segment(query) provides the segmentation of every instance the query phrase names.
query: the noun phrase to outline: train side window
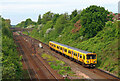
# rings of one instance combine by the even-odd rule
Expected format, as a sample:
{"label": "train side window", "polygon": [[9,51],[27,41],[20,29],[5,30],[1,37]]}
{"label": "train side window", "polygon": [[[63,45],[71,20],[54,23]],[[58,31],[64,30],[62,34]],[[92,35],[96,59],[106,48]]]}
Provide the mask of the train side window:
{"label": "train side window", "polygon": [[74,54],[75,56],[75,51]]}
{"label": "train side window", "polygon": [[62,47],[60,47],[60,50],[62,50]]}
{"label": "train side window", "polygon": [[83,59],[85,59],[85,56],[83,54]]}
{"label": "train side window", "polygon": [[59,49],[59,46],[56,47]]}
{"label": "train side window", "polygon": [[67,52],[67,49],[63,50],[66,52]]}
{"label": "train side window", "polygon": [[71,54],[71,51],[69,49],[68,53]]}
{"label": "train side window", "polygon": [[80,58],[82,58],[82,55],[80,55]]}
{"label": "train side window", "polygon": [[76,55],[77,57],[77,52]]}
{"label": "train side window", "polygon": [[56,47],[56,45],[53,46]]}

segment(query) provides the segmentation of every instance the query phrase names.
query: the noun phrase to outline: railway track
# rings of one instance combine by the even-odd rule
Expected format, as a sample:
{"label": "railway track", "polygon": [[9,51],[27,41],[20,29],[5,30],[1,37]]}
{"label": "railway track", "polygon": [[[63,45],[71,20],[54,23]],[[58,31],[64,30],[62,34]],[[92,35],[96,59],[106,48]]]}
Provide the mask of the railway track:
{"label": "railway track", "polygon": [[42,43],[44,50],[43,52],[45,52],[49,54],[51,54],[56,57],[56,58],[61,59],[67,63],[69,64],[72,63],[71,66],[72,67],[77,69],[81,69],[81,71],[87,75],[91,76],[90,77],[90,79],[97,80],[113,81],[120,81],[120,78],[116,76],[111,74],[99,69],[95,68],[94,69],[84,68],[79,64],[75,62],[71,61],[58,53],[57,53],[54,51],[52,51],[50,50],[48,45],[44,43],[43,43],[40,41],[30,37],[26,35],[23,36],[28,40],[33,39],[31,40],[35,40],[33,41],[37,43]]}
{"label": "railway track", "polygon": [[18,43],[18,48],[20,53],[22,54],[23,58],[23,60],[27,68],[28,73],[31,81],[35,80],[39,81],[37,80],[45,80],[50,81],[54,80],[55,81],[60,81],[58,80],[63,79],[59,74],[55,73],[53,69],[52,69],[45,63],[44,62],[44,61],[41,57],[36,55],[32,55],[32,50],[31,50],[29,42],[26,42],[24,39],[24,37],[17,34],[15,36],[14,34],[14,39],[16,43],[17,45]]}
{"label": "railway track", "polygon": [[23,59],[22,57],[22,59],[26,66],[24,67],[27,67],[28,74],[30,78],[30,80],[38,80],[39,79],[37,73],[36,75],[36,70],[35,72],[34,68],[30,62],[31,61],[27,61],[29,60],[27,56],[25,55],[26,53],[26,51],[24,51],[22,46],[21,43],[21,38],[18,36],[17,35],[15,39],[18,41],[16,41],[17,43],[20,54],[22,54]]}

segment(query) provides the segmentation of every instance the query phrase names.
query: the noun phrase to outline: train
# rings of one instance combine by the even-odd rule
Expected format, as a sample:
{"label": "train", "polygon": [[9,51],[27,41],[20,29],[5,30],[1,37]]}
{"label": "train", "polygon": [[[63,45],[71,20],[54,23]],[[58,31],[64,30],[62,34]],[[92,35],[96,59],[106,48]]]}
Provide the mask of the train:
{"label": "train", "polygon": [[97,54],[95,53],[90,52],[82,50],[72,47],[71,47],[67,45],[62,44],[54,41],[49,41],[49,45],[50,49],[51,49],[62,54],[62,55],[66,56],[70,59],[74,60],[79,63],[83,66],[86,67],[90,67],[95,68],[95,67],[97,63]]}

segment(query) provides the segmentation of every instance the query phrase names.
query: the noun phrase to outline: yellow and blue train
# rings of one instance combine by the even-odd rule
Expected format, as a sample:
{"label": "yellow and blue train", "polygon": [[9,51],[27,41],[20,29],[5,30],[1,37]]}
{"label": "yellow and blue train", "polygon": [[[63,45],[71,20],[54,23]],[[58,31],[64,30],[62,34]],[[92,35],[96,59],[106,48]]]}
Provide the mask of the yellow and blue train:
{"label": "yellow and blue train", "polygon": [[89,52],[75,48],[69,46],[59,43],[53,41],[49,41],[49,47],[54,50],[61,53],[62,54],[70,58],[71,59],[73,59],[80,63],[85,67],[95,67],[95,66],[97,63],[97,54],[95,53]]}

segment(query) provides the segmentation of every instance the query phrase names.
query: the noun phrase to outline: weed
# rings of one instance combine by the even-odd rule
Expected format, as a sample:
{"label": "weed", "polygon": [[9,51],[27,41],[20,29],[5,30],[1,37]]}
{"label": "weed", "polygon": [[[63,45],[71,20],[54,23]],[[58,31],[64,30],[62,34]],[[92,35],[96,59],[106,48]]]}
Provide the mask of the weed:
{"label": "weed", "polygon": [[46,53],[42,54],[42,57],[48,61],[48,63],[51,67],[52,68],[55,70],[57,70],[59,74],[63,75],[66,74],[73,75],[75,73],[71,71],[71,67],[66,64],[65,63],[65,62],[57,59],[51,55],[45,54]]}

